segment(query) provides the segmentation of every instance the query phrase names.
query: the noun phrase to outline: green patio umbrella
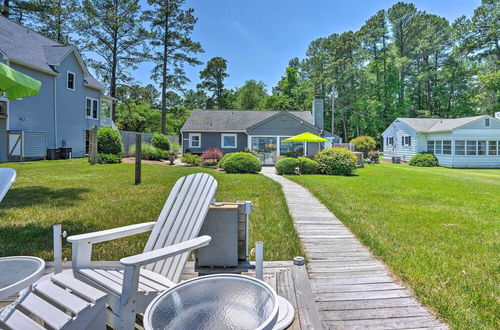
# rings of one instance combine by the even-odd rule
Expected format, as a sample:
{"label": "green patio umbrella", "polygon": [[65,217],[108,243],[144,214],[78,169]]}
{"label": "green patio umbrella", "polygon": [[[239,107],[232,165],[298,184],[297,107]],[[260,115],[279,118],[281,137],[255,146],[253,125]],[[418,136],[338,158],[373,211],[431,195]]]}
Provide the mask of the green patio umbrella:
{"label": "green patio umbrella", "polygon": [[19,98],[38,95],[38,92],[41,86],[41,82],[15,70],[4,64],[0,62],[0,93],[5,92],[9,100],[13,100]]}
{"label": "green patio umbrella", "polygon": [[295,136],[294,136],[281,141],[284,142],[328,142],[328,140],[316,135],[309,132],[305,132]]}

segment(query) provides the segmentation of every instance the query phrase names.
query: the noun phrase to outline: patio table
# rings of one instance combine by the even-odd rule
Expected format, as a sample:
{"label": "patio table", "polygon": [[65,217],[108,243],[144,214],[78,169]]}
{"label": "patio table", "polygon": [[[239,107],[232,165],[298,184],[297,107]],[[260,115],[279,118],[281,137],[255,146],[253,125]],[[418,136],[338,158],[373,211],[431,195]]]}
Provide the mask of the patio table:
{"label": "patio table", "polygon": [[35,257],[25,256],[15,256],[9,257],[0,258],[0,299],[11,296],[27,288],[36,282],[44,274],[45,266],[44,260]]}
{"label": "patio table", "polygon": [[277,295],[275,291],[267,284],[257,279],[246,276],[230,274],[216,274],[196,278],[183,282],[164,292],[152,301],[146,310],[144,317],[144,328],[148,330],[157,329],[257,329],[284,329],[294,320],[294,310],[290,303]]}

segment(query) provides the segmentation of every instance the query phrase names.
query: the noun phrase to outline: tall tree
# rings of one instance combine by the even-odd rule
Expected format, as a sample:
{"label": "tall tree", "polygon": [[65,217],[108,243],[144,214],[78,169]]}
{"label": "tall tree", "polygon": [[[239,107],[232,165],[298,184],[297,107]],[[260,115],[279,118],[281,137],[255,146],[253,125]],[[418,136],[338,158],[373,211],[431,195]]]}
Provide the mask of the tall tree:
{"label": "tall tree", "polygon": [[261,81],[251,80],[247,80],[243,86],[237,89],[236,94],[236,100],[235,109],[258,109],[268,96],[265,89],[265,84]]}
{"label": "tall tree", "polygon": [[220,57],[214,57],[208,61],[205,68],[200,72],[200,82],[197,87],[204,90],[212,93],[212,97],[214,104],[216,108],[221,109],[226,106],[224,99],[224,79],[230,76],[227,72],[227,62],[224,58]]}
{"label": "tall tree", "polygon": [[[141,24],[139,0],[82,0],[81,18],[75,23],[82,37],[84,50],[95,52],[101,59],[89,61],[101,78],[107,83],[110,95],[116,97],[116,90],[119,83],[123,83],[129,81],[129,74],[128,70],[144,59],[140,48],[149,36]],[[113,112],[113,121],[115,116]]]}
{"label": "tall tree", "polygon": [[417,23],[417,18],[420,13],[413,4],[399,2],[388,9],[387,16],[392,28],[392,33],[394,40],[393,44],[396,64],[399,72],[399,88],[398,101],[399,111],[407,108],[405,96],[409,67],[415,51],[419,32]]}
{"label": "tall tree", "polygon": [[195,56],[203,51],[201,44],[192,40],[191,35],[198,18],[194,17],[194,8],[184,9],[185,0],[147,0],[152,9],[145,11],[145,17],[150,23],[153,36],[150,42],[154,49],[150,57],[155,65],[152,71],[152,77],[156,82],[160,83],[161,89],[161,105],[162,121],[161,125],[162,133],[166,133],[167,105],[167,93],[169,89],[178,90],[182,90],[184,85],[190,81],[186,75],[184,68],[184,64],[193,65],[202,64]]}
{"label": "tall tree", "polygon": [[46,36],[62,44],[71,44],[71,34],[75,32],[74,21],[76,14],[77,14],[78,4],[76,0],[34,0],[34,2],[38,8],[33,14],[31,20],[33,23],[35,29]]}

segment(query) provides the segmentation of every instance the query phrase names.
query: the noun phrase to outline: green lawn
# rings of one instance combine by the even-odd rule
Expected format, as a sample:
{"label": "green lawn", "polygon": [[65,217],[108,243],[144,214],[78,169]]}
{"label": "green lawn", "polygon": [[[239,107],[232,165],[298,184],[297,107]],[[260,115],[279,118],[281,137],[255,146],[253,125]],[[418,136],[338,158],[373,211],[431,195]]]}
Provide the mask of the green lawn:
{"label": "green lawn", "polygon": [[[179,177],[199,171],[208,172],[215,176],[219,184],[217,196],[218,201],[234,201],[249,200],[254,202],[254,211],[250,218],[250,248],[256,240],[262,240],[265,244],[265,260],[290,260],[297,255],[301,255],[300,244],[279,185],[261,175],[224,174],[210,169],[171,167],[159,165],[143,165],[142,185],[134,185],[134,166],[127,164],[101,165],[90,166],[85,159],[69,160],[3,164],[0,166],[16,168],[18,174],[17,181],[0,204],[0,256],[19,255],[35,255],[48,260],[52,259],[52,224],[62,223],[64,228],[70,235],[112,228],[125,225],[156,220],[172,186]],[[142,252],[148,234],[142,234],[133,237],[95,245],[93,256],[95,260],[117,260],[121,257]],[[66,243],[64,247],[64,257],[70,258],[70,245]]]}
{"label": "green lawn", "polygon": [[395,165],[384,163],[357,170],[357,175],[350,177],[309,175],[287,177],[306,187],[316,196],[378,256],[385,261],[396,274],[413,289],[419,299],[446,318],[453,327],[462,329],[499,328],[500,304],[499,284],[500,280],[500,170],[464,170],[440,168],[417,168],[404,165]]}

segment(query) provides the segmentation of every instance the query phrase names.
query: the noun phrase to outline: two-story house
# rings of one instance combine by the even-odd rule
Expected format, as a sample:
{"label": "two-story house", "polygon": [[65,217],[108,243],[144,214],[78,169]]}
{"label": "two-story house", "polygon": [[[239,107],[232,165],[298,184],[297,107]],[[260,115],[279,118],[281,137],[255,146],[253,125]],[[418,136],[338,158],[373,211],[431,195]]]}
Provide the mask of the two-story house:
{"label": "two-story house", "polygon": [[0,162],[11,160],[44,158],[55,149],[64,148],[72,148],[72,157],[81,157],[88,153],[88,142],[89,130],[94,126],[100,127],[104,123],[111,125],[109,118],[101,118],[101,102],[111,103],[112,98],[104,96],[104,88],[89,72],[76,47],[62,45],[6,18],[0,16],[0,61],[18,71],[40,81],[42,85],[37,96],[8,101],[4,96],[0,94]]}

